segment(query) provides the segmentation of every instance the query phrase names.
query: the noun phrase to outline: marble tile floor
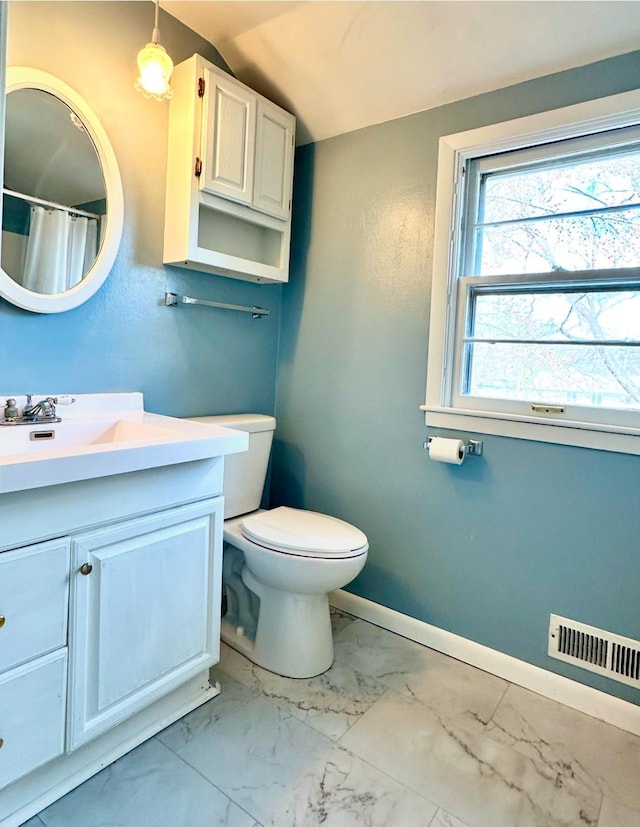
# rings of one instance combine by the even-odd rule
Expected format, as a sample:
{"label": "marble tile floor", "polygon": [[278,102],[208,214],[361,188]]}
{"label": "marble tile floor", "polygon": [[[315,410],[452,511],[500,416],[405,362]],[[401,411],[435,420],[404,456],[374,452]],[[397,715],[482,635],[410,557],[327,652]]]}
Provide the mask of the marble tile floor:
{"label": "marble tile floor", "polygon": [[328,673],[310,680],[288,680],[258,668],[226,645],[214,676],[222,685],[221,695],[175,723],[31,819],[24,827],[317,827],[613,827],[640,827],[640,739],[608,725],[365,622],[333,612],[336,659]]}

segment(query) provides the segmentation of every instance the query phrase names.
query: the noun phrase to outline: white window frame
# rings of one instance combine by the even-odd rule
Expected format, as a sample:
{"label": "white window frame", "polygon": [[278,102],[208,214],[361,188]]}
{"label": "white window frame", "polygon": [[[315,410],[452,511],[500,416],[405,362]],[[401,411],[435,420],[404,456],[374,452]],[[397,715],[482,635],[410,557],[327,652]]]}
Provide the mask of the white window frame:
{"label": "white window frame", "polygon": [[425,411],[426,426],[488,434],[635,454],[640,454],[640,412],[636,424],[614,425],[582,421],[542,412],[529,415],[456,407],[454,390],[451,383],[456,347],[456,315],[463,311],[457,305],[458,296],[455,254],[461,227],[462,170],[470,159],[598,133],[613,129],[640,125],[640,89],[489,126],[441,137],[439,142],[432,287],[426,401],[420,408]]}

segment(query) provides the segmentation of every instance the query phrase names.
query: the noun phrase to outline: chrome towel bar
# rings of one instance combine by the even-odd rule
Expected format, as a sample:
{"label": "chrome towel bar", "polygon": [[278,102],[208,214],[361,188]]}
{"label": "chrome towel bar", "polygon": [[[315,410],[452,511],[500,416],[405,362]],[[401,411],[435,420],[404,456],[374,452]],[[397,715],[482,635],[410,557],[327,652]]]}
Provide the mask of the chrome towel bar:
{"label": "chrome towel bar", "polygon": [[250,313],[254,319],[269,315],[269,310],[264,308],[253,306],[246,306],[217,302],[185,296],[170,292],[165,292],[165,306],[176,306],[180,304],[193,305],[198,305]]}

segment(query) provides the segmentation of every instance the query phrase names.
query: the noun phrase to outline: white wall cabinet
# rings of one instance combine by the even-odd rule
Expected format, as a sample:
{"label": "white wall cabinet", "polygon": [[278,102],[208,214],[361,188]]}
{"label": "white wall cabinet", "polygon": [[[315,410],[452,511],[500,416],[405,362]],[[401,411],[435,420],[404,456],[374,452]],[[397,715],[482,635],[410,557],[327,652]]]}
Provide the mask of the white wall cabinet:
{"label": "white wall cabinet", "polygon": [[195,55],[175,68],[172,80],[173,96],[170,109],[164,249],[163,259],[165,263],[257,282],[283,283],[288,280],[295,121],[293,116],[199,56]]}

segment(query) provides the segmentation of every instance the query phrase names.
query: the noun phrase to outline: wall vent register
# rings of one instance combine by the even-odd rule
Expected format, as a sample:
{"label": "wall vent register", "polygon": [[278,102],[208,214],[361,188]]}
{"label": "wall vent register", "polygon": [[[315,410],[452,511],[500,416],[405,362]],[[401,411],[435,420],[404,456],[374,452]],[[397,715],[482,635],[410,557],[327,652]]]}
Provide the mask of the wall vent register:
{"label": "wall vent register", "polygon": [[640,689],[640,642],[581,623],[552,614],[550,618],[548,655]]}

